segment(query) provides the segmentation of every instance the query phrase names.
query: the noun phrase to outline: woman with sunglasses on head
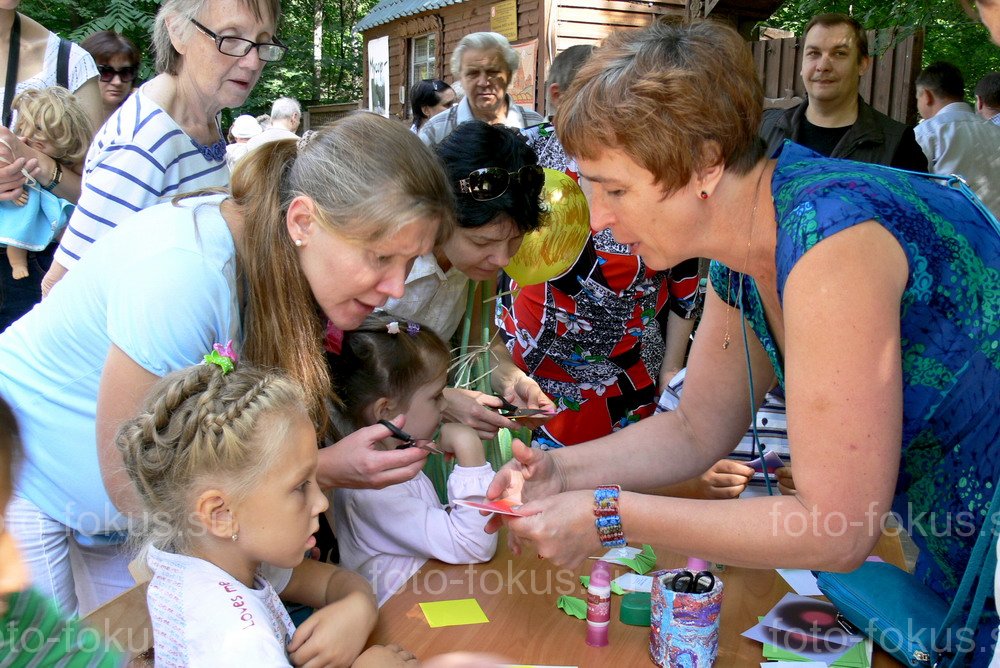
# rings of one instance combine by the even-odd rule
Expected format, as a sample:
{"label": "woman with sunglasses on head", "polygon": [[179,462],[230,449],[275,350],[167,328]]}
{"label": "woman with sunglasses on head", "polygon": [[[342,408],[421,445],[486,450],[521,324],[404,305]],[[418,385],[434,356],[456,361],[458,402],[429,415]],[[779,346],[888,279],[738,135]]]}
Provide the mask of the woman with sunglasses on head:
{"label": "woman with sunglasses on head", "polygon": [[140,51],[127,37],[113,31],[99,31],[92,34],[82,41],[80,45],[93,56],[98,66],[100,91],[104,114],[102,122],[98,127],[120,107],[131,93],[137,80],[140,61]]}
{"label": "woman with sunglasses on head", "polygon": [[424,79],[413,86],[410,91],[410,100],[413,122],[410,130],[416,133],[432,117],[438,113],[451,108],[457,101],[456,93],[447,83],[438,79]]}
{"label": "woman with sunglasses on head", "polygon": [[[97,68],[92,57],[79,46],[63,40],[30,18],[17,12],[20,1],[0,2],[0,53],[9,54],[5,80],[0,83],[0,96],[3,100],[3,121],[0,130],[0,201],[23,201],[26,187],[45,188],[58,197],[75,203],[80,193],[80,173],[71,169],[62,167],[52,158],[27,144],[11,131],[17,121],[17,111],[10,107],[14,97],[25,90],[52,86],[62,82],[73,93],[89,117],[92,127],[99,127],[101,119],[100,95],[97,82]],[[5,253],[0,252],[0,332],[40,301],[42,279],[49,267],[56,247],[54,243],[44,250],[28,254],[28,277],[14,281]],[[6,81],[13,81],[17,84],[7,89]]]}
{"label": "woman with sunglasses on head", "polygon": [[180,193],[229,184],[230,173],[226,161],[226,143],[218,120],[222,109],[242,106],[257,82],[266,63],[281,60],[287,49],[275,36],[281,11],[279,0],[165,0],[157,13],[152,35],[158,75],[141,86],[108,120],[95,137],[85,164],[82,194],[42,287],[45,294],[90,248],[95,241],[114,228],[127,216]]}
{"label": "woman with sunglasses on head", "polygon": [[[474,120],[459,125],[435,149],[450,179],[455,196],[458,227],[453,234],[430,253],[417,258],[407,278],[405,292],[400,298],[387,301],[385,310],[430,328],[446,341],[454,335],[465,312],[468,281],[494,281],[520,246],[523,236],[540,225],[540,197],[544,176],[534,152],[513,129]],[[472,391],[449,388],[444,391],[449,404],[445,414],[450,421],[463,423],[477,430],[482,438],[491,438],[500,427],[519,428],[517,424],[495,411],[504,403],[499,398]],[[498,389],[508,400],[520,406],[552,409],[551,402],[532,380],[525,378],[526,382]]]}

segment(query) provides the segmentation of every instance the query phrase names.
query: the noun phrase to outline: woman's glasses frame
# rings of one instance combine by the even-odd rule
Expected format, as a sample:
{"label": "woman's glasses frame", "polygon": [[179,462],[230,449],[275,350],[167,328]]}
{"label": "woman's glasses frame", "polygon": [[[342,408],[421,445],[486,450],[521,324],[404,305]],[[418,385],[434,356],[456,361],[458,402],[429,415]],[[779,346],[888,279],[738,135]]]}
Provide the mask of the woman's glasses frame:
{"label": "woman's glasses frame", "polygon": [[230,57],[242,58],[248,54],[252,49],[256,49],[260,60],[266,62],[279,62],[283,57],[289,48],[274,37],[272,42],[258,42],[234,36],[221,36],[191,17],[190,21],[205,35],[213,39],[219,52]]}
{"label": "woman's glasses frame", "polygon": [[499,167],[482,168],[472,171],[467,178],[459,180],[458,185],[461,193],[470,195],[474,199],[478,201],[487,201],[495,199],[503,195],[510,187],[511,183],[514,179],[525,190],[531,190],[536,187],[540,188],[545,179],[543,169],[537,165],[526,165],[513,172]]}
{"label": "woman's glasses frame", "polygon": [[128,66],[118,69],[108,65],[98,65],[99,81],[106,83],[112,82],[117,75],[122,83],[130,83],[135,79],[138,68],[134,66]]}

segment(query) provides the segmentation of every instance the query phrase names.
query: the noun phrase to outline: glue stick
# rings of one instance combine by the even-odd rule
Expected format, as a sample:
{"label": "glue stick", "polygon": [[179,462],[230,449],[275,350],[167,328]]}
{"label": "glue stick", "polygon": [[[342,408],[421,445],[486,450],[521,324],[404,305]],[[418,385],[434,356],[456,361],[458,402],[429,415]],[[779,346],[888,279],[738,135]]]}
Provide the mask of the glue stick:
{"label": "glue stick", "polygon": [[606,561],[597,560],[592,569],[588,588],[587,603],[587,624],[586,643],[591,646],[600,647],[608,645],[608,626],[610,621],[611,611],[610,565]]}

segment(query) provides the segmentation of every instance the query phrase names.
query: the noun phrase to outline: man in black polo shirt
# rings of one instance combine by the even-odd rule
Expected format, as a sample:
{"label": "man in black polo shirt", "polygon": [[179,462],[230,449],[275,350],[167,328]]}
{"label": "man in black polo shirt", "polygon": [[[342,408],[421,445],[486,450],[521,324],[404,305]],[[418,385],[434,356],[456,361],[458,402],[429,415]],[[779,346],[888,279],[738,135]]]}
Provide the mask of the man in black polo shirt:
{"label": "man in black polo shirt", "polygon": [[860,24],[852,17],[842,14],[819,14],[810,20],[805,30],[801,75],[809,98],[794,108],[765,110],[760,133],[768,144],[768,154],[773,154],[787,138],[827,156],[843,158],[927,172],[927,161],[915,139],[913,129],[877,111],[861,99],[858,93],[860,78],[871,64],[866,33]]}

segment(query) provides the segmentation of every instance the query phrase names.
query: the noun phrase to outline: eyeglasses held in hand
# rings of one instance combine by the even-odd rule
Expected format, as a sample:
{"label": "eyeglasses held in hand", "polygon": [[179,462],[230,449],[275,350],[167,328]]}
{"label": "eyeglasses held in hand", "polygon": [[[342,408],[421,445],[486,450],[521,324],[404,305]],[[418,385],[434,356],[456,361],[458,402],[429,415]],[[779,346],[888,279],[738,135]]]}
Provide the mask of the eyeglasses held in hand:
{"label": "eyeglasses held in hand", "polygon": [[276,38],[272,38],[274,42],[255,42],[243,38],[228,36],[220,36],[192,18],[191,22],[203,33],[215,41],[218,51],[225,55],[240,58],[246,56],[252,49],[256,49],[260,61],[271,62],[281,61],[287,51],[288,47],[284,45]]}
{"label": "eyeglasses held in hand", "polygon": [[137,72],[137,68],[129,66],[117,69],[109,65],[97,65],[100,81],[106,83],[111,82],[117,74],[122,83],[128,83],[133,81]]}
{"label": "eyeglasses held in hand", "polygon": [[509,189],[513,177],[522,189],[529,191],[540,190],[545,177],[542,168],[537,165],[526,165],[515,171],[510,171],[497,167],[483,168],[475,170],[469,174],[468,178],[462,179],[458,182],[460,192],[471,195],[476,201],[487,201],[498,198]]}

